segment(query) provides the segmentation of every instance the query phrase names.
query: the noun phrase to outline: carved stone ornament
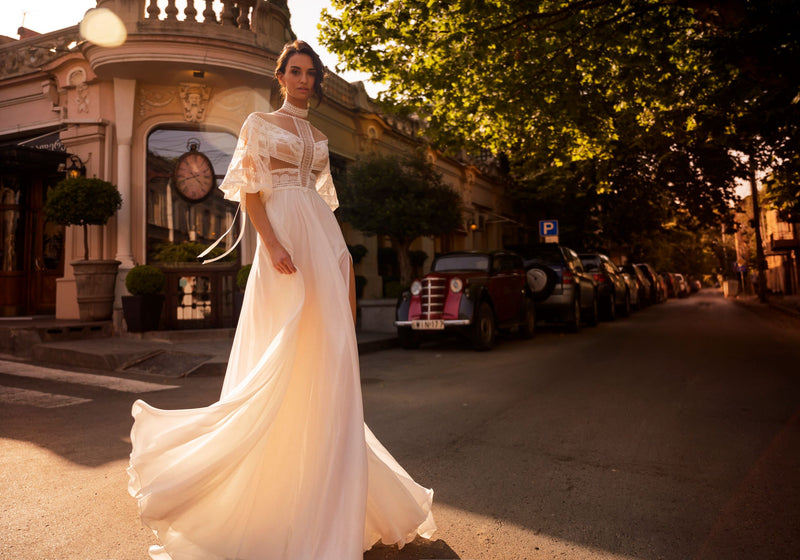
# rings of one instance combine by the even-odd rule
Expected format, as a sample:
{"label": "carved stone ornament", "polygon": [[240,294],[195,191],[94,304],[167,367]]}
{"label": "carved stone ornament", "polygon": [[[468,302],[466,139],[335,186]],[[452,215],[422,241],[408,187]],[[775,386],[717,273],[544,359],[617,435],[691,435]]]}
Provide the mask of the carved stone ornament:
{"label": "carved stone ornament", "polygon": [[184,117],[187,122],[201,122],[204,120],[206,111],[211,93],[211,88],[207,86],[202,86],[195,84],[179,84],[180,99],[182,99],[184,108]]}
{"label": "carved stone ornament", "polygon": [[177,88],[173,87],[151,86],[144,86],[139,88],[139,116],[145,116],[156,109],[165,107],[175,100],[178,94]]}
{"label": "carved stone ornament", "polygon": [[89,113],[89,99],[88,95],[89,87],[86,83],[86,71],[82,68],[78,68],[71,71],[68,76],[67,81],[68,85],[75,88],[76,96],[75,100],[77,107],[77,111],[80,113]]}

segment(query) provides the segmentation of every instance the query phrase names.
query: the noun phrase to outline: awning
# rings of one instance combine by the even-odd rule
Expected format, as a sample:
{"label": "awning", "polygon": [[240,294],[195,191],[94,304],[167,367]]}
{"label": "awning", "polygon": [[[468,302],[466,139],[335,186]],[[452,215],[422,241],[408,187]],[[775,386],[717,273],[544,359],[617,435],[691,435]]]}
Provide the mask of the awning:
{"label": "awning", "polygon": [[56,173],[59,165],[65,163],[67,151],[64,145],[60,142],[59,135],[65,128],[55,129],[31,138],[15,138],[11,140],[0,141],[0,168],[5,172],[34,171],[40,171],[44,174]]}
{"label": "awning", "polygon": [[40,150],[56,152],[66,153],[66,147],[60,142],[59,134],[64,129],[46,133],[39,136],[18,142],[18,146]]}

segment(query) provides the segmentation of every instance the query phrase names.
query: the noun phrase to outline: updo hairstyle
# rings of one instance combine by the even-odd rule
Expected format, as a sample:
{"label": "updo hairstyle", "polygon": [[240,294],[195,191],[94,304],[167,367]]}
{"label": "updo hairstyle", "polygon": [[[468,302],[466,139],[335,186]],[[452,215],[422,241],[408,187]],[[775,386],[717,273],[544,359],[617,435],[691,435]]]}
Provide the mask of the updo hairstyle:
{"label": "updo hairstyle", "polygon": [[[322,83],[325,73],[325,68],[320,58],[317,54],[305,41],[300,40],[296,40],[285,45],[277,61],[277,66],[275,72],[276,77],[279,75],[285,75],[288,62],[291,57],[296,54],[306,54],[311,58],[316,74],[313,87],[314,93],[319,103],[324,97]],[[284,86],[281,86],[281,95],[285,98],[286,94]]]}

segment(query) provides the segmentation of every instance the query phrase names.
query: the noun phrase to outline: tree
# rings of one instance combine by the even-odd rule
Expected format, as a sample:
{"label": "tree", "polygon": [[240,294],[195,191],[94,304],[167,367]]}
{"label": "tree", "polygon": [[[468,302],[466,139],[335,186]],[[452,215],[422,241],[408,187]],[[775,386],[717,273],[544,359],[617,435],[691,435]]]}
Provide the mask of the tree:
{"label": "tree", "polygon": [[78,178],[66,178],[60,181],[48,195],[44,208],[48,219],[62,225],[77,225],[83,227],[84,261],[89,261],[88,225],[106,225],[109,220],[122,206],[122,198],[114,184],[97,178],[76,177]]}
{"label": "tree", "polygon": [[778,211],[778,215],[782,220],[793,223],[800,222],[800,173],[791,173],[793,174],[773,175],[766,180],[766,185],[764,197],[764,203],[770,207]]}
{"label": "tree", "polygon": [[[795,155],[800,143],[800,33],[800,11],[795,0],[571,0],[333,0],[341,15],[324,14],[321,34],[327,48],[343,56],[347,67],[369,72],[389,86],[382,98],[389,110],[414,112],[426,121],[425,133],[438,149],[483,148],[510,155],[521,190],[545,189],[545,196],[576,189],[589,200],[598,195],[622,216],[647,216],[646,228],[653,219],[673,220],[677,213],[688,212],[705,222],[722,219],[735,192],[735,178],[752,178],[752,168],[799,168]],[[611,216],[601,213],[605,232],[612,231]],[[742,166],[741,154],[746,154],[751,169]],[[651,204],[646,193],[659,200]]]}
{"label": "tree", "polygon": [[341,206],[340,211],[341,218],[368,235],[387,235],[398,256],[402,285],[407,286],[411,281],[411,267],[409,248],[412,242],[419,237],[442,235],[452,232],[462,225],[461,199],[459,194],[443,183],[440,176],[421,153],[407,159],[399,159],[393,156],[377,155],[359,161],[348,167],[345,178],[339,188]]}

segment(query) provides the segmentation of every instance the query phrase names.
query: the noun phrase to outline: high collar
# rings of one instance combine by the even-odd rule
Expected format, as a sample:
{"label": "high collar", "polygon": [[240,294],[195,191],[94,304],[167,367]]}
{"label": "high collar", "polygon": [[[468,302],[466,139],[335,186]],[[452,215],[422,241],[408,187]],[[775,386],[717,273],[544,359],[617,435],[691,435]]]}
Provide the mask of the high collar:
{"label": "high collar", "polygon": [[309,112],[308,108],[301,108],[294,105],[288,102],[288,100],[284,100],[284,102],[280,109],[283,112],[294,117],[305,119],[308,117]]}

